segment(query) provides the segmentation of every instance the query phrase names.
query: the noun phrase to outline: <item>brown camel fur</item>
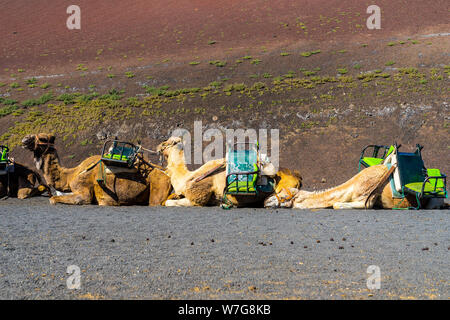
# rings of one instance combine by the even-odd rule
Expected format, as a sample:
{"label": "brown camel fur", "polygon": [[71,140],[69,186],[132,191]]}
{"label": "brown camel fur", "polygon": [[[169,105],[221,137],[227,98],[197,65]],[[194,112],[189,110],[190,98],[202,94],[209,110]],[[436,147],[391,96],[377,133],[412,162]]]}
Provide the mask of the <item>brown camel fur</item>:
{"label": "brown camel fur", "polygon": [[[170,176],[175,195],[182,199],[171,199],[166,201],[165,206],[198,206],[217,205],[221,203],[223,196],[226,183],[225,159],[218,159],[209,161],[195,171],[189,171],[186,165],[182,139],[178,137],[172,137],[159,145],[157,150],[167,161],[166,173]],[[255,206],[262,205],[264,200],[269,194],[260,193],[256,196],[243,196],[227,195],[228,200],[234,205],[239,207],[248,205]],[[284,181],[281,185],[285,188],[295,187],[299,188],[301,185],[301,177],[297,171],[294,176],[288,169],[285,169],[277,175],[278,181]],[[194,181],[203,176],[210,171],[222,165],[222,169],[198,181]]]}
{"label": "brown camel fur", "polygon": [[[42,170],[43,176],[49,187],[68,194],[54,196],[49,199],[51,204],[59,203],[84,205],[96,203],[103,206],[134,205],[161,205],[167,198],[171,190],[170,178],[158,167],[142,159],[137,160],[134,168],[126,168],[106,167],[103,163],[99,163],[100,156],[92,156],[84,160],[76,168],[65,168],[61,166],[57,152],[54,145],[55,136],[48,134],[42,133],[37,135],[28,135],[22,140],[23,146],[34,153],[34,161],[38,170]],[[100,181],[103,177],[104,181]]]}
{"label": "brown camel fur", "polygon": [[[14,172],[10,172],[8,178],[8,174],[4,174],[0,175],[0,198],[3,198],[7,196],[12,197],[16,197],[20,199],[24,199],[40,195],[47,190],[39,174],[34,171],[26,166],[19,163],[14,163]],[[35,184],[39,184],[37,188]]]}
{"label": "brown camel fur", "polygon": [[338,186],[327,190],[312,192],[296,190],[295,188],[289,189],[289,195],[285,189],[277,196],[273,196],[265,200],[265,207],[282,207],[302,209],[316,209],[323,208],[346,209],[358,209],[378,207],[387,209],[400,208],[417,207],[417,202],[414,197],[409,195],[403,200],[392,197],[391,185],[388,179],[384,179],[388,173],[388,168],[384,165],[377,165],[365,169],[361,171],[349,180]]}

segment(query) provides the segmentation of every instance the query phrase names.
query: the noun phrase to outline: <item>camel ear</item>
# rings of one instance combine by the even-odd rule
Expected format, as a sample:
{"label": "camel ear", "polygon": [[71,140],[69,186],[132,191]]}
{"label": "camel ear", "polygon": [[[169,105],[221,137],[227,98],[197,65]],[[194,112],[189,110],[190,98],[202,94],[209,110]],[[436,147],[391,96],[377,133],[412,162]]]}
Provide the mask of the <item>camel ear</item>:
{"label": "camel ear", "polygon": [[52,143],[52,145],[55,141],[55,136],[52,134],[50,134],[49,137],[49,143]]}

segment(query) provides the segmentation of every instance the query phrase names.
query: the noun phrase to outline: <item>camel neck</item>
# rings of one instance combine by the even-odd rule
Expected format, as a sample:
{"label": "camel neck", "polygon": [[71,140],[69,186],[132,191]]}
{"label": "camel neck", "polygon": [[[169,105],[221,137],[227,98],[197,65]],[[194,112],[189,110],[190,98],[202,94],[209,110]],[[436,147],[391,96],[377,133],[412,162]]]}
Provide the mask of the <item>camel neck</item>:
{"label": "camel neck", "polygon": [[185,159],[184,150],[176,148],[172,148],[172,149],[169,154],[167,161],[168,161],[168,165],[167,166],[168,170],[178,174],[184,175],[188,173],[189,171],[186,166]]}
{"label": "camel neck", "polygon": [[180,149],[176,148],[172,148],[167,159],[168,163],[167,168],[167,173],[171,179],[172,185],[176,194],[183,194],[186,187],[186,180],[189,176],[190,171],[187,168],[185,162],[184,151]]}
{"label": "camel neck", "polygon": [[59,158],[57,153],[55,149],[55,151],[48,153],[43,156],[42,170],[45,178],[48,185],[51,186],[60,191],[71,189],[68,185],[68,175],[65,169],[60,164]]}

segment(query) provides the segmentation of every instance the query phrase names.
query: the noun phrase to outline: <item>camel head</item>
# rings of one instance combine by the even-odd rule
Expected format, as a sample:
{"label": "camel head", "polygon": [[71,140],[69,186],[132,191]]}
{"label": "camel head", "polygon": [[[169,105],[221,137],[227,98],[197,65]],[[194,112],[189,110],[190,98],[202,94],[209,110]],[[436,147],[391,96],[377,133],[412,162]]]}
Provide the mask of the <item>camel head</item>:
{"label": "camel head", "polygon": [[296,198],[298,194],[302,192],[296,188],[283,188],[279,193],[275,193],[269,197],[265,199],[264,203],[264,207],[267,208],[284,208],[282,207],[290,208],[292,207]]}
{"label": "camel head", "polygon": [[55,136],[51,134],[40,133],[38,134],[30,134],[25,136],[22,140],[22,147],[31,151],[34,153],[34,161],[37,169],[40,170],[42,165],[42,159],[43,155],[56,151],[55,150],[54,144],[55,140]]}
{"label": "camel head", "polygon": [[167,160],[170,151],[172,147],[177,147],[181,149],[183,148],[183,142],[182,138],[178,137],[171,137],[166,141],[165,141],[158,145],[157,150],[156,150],[159,155],[165,157],[163,158]]}

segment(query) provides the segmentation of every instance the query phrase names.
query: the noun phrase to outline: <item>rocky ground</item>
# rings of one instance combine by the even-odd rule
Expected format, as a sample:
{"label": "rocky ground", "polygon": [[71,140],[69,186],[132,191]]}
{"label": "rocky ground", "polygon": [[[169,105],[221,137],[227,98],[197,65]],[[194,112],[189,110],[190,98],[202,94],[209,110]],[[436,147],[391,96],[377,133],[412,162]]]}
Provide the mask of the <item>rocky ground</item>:
{"label": "rocky ground", "polygon": [[[366,211],[234,209],[229,211],[218,208],[159,208],[137,207],[105,208],[90,206],[50,206],[44,197],[25,201],[10,199],[1,203],[0,220],[0,299],[287,299],[450,299],[448,265],[450,261],[449,211]],[[66,269],[70,265],[77,265],[81,271],[81,289],[68,290]],[[367,268],[372,265],[379,266],[381,273],[381,290],[369,290],[366,285],[368,277]]]}

